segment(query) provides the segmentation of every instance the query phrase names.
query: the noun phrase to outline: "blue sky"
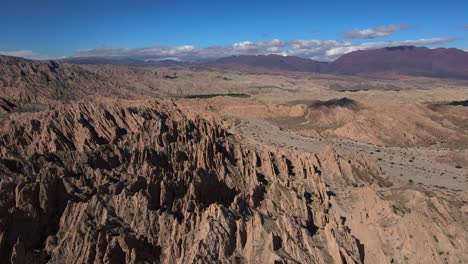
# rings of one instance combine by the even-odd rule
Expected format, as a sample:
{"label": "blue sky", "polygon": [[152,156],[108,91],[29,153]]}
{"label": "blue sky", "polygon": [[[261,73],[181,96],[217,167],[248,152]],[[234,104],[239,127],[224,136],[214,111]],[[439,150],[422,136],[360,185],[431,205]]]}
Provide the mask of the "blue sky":
{"label": "blue sky", "polygon": [[[158,59],[168,57],[194,58],[236,54],[244,52],[248,54],[278,53],[327,60],[333,59],[344,52],[358,49],[379,47],[388,43],[404,43],[437,47],[453,47],[468,49],[468,28],[464,28],[468,23],[468,1],[449,0],[443,1],[338,1],[334,0],[324,1],[223,1],[219,0],[201,1],[158,1],[82,0],[70,1],[4,0],[0,5],[2,12],[0,27],[0,53],[35,58],[53,58],[65,56],[121,56],[138,56]],[[233,50],[235,43],[243,45]]]}

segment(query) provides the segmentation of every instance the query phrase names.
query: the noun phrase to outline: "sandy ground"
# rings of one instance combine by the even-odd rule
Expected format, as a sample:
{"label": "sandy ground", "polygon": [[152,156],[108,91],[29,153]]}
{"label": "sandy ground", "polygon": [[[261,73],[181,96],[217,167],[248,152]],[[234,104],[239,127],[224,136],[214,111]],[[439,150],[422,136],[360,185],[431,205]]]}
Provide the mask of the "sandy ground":
{"label": "sandy ground", "polygon": [[430,157],[448,155],[452,150],[424,148],[408,148],[377,146],[365,143],[339,139],[316,139],[299,135],[291,131],[283,129],[263,119],[253,117],[231,116],[226,116],[229,118],[234,118],[240,121],[239,125],[235,127],[248,141],[254,144],[260,144],[274,149],[279,147],[297,149],[304,151],[317,153],[328,144],[339,151],[347,151],[371,156],[383,170],[386,175],[402,185],[406,184],[411,180],[415,183],[421,183],[427,185],[438,186],[458,190],[468,190],[468,171],[463,168],[457,168],[450,164],[437,163]]}
{"label": "sandy ground", "polygon": [[[385,174],[397,184],[406,185],[410,182],[437,187],[468,191],[468,149],[463,145],[445,144],[451,140],[444,135],[466,134],[464,122],[467,120],[466,111],[460,108],[438,113],[429,110],[424,106],[441,102],[468,100],[468,91],[466,83],[426,78],[412,78],[402,81],[385,82],[332,76],[315,76],[304,74],[266,75],[268,74],[253,75],[249,74],[223,73],[232,80],[221,84],[228,86],[232,83],[236,83],[237,87],[228,89],[229,92],[240,92],[250,94],[250,98],[246,99],[223,97],[195,100],[180,99],[181,104],[197,109],[203,109],[230,120],[237,120],[235,129],[239,131],[248,142],[272,148],[288,148],[317,153],[328,144],[338,150],[371,156],[383,170]],[[408,117],[400,115],[414,113],[413,108],[420,112],[412,118],[419,118],[428,125],[423,129],[416,125],[408,132],[418,136],[426,136],[433,132],[435,145],[423,147],[404,145],[399,147],[388,144],[371,144],[365,140],[352,140],[336,135],[332,137],[314,135],[313,127],[297,128],[287,122],[302,116],[301,109],[287,106],[297,101],[330,100],[344,97],[366,103],[378,110],[380,104],[388,106],[380,109],[381,116],[404,120]],[[330,88],[338,85],[342,87],[372,87],[368,90],[340,91]],[[387,90],[379,89],[390,83],[400,90]],[[456,129],[443,118],[455,118],[453,124],[459,125]],[[368,129],[373,129],[373,123],[361,128],[365,134]],[[398,133],[383,135],[376,132],[376,136],[395,137]],[[432,128],[448,132],[443,135]],[[406,132],[407,127],[400,127],[399,130]],[[330,111],[331,116],[341,112]],[[385,116],[387,110],[393,115]],[[396,122],[395,126],[405,124]],[[372,115],[372,110],[365,113]],[[277,116],[281,118],[273,121]],[[281,123],[282,118],[287,121]],[[459,148],[448,148],[454,146]]]}

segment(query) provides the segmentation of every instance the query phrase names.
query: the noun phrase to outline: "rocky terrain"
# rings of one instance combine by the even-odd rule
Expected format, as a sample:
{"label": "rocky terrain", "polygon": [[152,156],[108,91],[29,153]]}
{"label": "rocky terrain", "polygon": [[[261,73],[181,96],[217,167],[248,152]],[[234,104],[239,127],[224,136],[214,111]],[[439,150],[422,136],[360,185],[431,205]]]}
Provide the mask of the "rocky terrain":
{"label": "rocky terrain", "polygon": [[[468,205],[467,112],[463,102],[468,99],[468,91],[462,82],[430,79],[412,79],[392,82],[300,73],[258,74],[224,70],[193,69],[185,67],[131,67],[123,65],[75,65],[58,62],[40,62],[0,56],[0,259],[2,263],[463,263],[468,261]],[[367,90],[349,91],[335,90],[330,82],[346,87],[375,87]],[[388,85],[397,86],[399,91],[382,89]]]}
{"label": "rocky terrain", "polygon": [[330,213],[330,195],[322,178],[320,162],[316,156],[299,153],[286,153],[242,148],[235,137],[219,126],[198,118],[189,118],[170,103],[157,101],[141,102],[110,102],[104,103],[81,103],[53,106],[51,110],[31,115],[15,114],[2,122],[1,148],[2,188],[2,258],[9,258],[14,262],[48,261],[53,262],[104,262],[122,260],[129,262],[151,261],[174,262],[212,262],[216,260],[234,262],[282,261],[319,262],[341,261],[358,262],[364,258],[362,245],[346,228],[341,219]]}

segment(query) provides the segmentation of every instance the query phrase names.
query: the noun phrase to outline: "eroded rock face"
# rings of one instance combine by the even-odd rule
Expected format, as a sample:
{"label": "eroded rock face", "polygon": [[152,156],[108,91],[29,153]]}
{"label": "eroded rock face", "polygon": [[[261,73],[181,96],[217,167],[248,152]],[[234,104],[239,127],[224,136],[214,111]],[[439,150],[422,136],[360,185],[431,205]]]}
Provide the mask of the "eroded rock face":
{"label": "eroded rock face", "polygon": [[0,130],[0,259],[9,260],[13,263],[143,263],[205,263],[209,262],[238,263],[359,263],[364,261],[363,246],[350,232],[338,215],[330,212],[330,197],[325,184],[319,157],[313,154],[254,149],[241,145],[236,135],[231,135],[219,124],[179,110],[171,101],[110,101],[103,103],[77,103],[52,105],[50,110],[28,114],[16,113],[9,115],[1,121]]}
{"label": "eroded rock face", "polygon": [[333,212],[342,219],[343,223],[358,240],[363,245],[362,250],[366,263],[462,263],[468,259],[466,248],[468,239],[466,231],[468,221],[466,202],[468,198],[465,192],[419,184],[400,187],[391,186],[393,182],[382,176],[381,169],[370,159],[356,153],[340,153],[327,146],[319,155],[324,180],[332,197],[331,202]]}

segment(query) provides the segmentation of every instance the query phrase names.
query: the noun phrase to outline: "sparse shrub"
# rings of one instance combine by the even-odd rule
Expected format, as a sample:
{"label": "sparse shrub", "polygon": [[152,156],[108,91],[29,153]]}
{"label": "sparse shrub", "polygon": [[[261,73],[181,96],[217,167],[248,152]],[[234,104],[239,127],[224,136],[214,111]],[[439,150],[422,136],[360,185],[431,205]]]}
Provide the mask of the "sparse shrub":
{"label": "sparse shrub", "polygon": [[246,98],[250,97],[250,95],[241,93],[230,93],[226,94],[207,94],[193,95],[189,95],[184,98],[192,99],[196,99],[198,98],[200,99],[204,99],[216,97],[221,96],[235,97],[242,98]]}

